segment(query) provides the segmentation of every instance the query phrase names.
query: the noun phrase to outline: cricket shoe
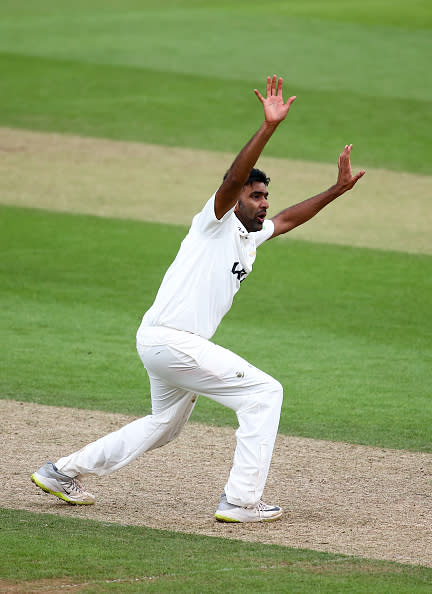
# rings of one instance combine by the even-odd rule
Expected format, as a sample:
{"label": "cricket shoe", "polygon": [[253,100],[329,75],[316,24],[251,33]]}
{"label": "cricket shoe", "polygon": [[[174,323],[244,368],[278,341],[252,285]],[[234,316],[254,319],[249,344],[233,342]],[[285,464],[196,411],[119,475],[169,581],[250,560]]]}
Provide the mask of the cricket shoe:
{"label": "cricket shoe", "polygon": [[95,503],[95,497],[90,493],[85,491],[82,484],[77,477],[70,477],[60,472],[53,463],[48,462],[30,477],[32,482],[44,491],[57,497],[73,505],[91,505]]}
{"label": "cricket shoe", "polygon": [[214,517],[219,521],[226,522],[268,522],[278,520],[282,515],[282,509],[277,506],[270,506],[261,501],[260,501],[254,506],[243,507],[234,505],[228,502],[225,494],[222,494],[219,505]]}

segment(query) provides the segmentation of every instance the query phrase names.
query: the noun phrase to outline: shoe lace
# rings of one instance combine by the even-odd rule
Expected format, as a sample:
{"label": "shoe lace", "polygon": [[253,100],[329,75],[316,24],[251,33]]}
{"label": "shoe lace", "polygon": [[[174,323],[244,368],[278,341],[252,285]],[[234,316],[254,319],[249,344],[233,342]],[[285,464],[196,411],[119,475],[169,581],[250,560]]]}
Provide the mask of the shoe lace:
{"label": "shoe lace", "polygon": [[260,512],[266,511],[266,510],[268,507],[267,503],[266,505],[262,500],[260,500],[257,505],[256,508],[257,511]]}
{"label": "shoe lace", "polygon": [[85,493],[85,491],[83,485],[80,480],[76,477],[72,478],[68,481],[62,481],[62,483],[70,489],[77,492],[81,494]]}

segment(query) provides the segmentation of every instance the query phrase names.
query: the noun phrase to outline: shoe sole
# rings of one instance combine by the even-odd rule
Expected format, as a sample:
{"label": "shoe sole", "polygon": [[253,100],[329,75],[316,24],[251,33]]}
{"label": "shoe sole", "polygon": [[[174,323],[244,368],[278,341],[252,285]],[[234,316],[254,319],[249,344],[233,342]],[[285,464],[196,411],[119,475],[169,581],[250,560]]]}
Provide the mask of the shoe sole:
{"label": "shoe sole", "polygon": [[282,511],[279,515],[269,518],[260,518],[255,520],[251,520],[248,522],[246,520],[246,522],[228,517],[221,514],[216,513],[214,516],[216,520],[220,522],[233,523],[245,523],[271,522],[276,521],[281,518],[282,514]]}
{"label": "shoe sole", "polygon": [[45,492],[49,494],[53,495],[61,499],[70,505],[91,505],[95,502],[90,502],[78,501],[72,500],[65,495],[64,493],[51,490],[38,480],[35,475],[31,475],[31,480],[34,484]]}

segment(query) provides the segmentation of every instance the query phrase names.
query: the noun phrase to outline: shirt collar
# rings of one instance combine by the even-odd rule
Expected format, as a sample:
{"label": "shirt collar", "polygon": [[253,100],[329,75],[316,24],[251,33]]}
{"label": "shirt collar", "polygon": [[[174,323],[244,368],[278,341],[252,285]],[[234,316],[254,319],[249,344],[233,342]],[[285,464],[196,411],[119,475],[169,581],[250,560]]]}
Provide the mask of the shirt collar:
{"label": "shirt collar", "polygon": [[247,230],[246,229],[239,219],[236,216],[236,222],[239,233],[239,235],[245,239],[248,239],[249,235]]}

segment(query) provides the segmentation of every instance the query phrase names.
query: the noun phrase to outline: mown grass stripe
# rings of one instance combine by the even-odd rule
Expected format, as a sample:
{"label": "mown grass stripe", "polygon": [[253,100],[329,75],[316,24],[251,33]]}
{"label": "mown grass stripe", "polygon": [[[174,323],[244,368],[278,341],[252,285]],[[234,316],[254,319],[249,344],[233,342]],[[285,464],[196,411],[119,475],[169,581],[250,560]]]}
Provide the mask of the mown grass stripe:
{"label": "mown grass stripe", "polygon": [[[187,225],[220,183],[222,176],[235,154],[135,143],[123,142],[2,128],[0,132],[0,148],[3,152],[0,168],[0,203],[62,211]],[[429,203],[432,192],[432,177],[381,170],[368,169],[367,174],[350,194],[345,195],[307,224],[293,231],[288,237],[364,247],[432,254],[432,212]],[[271,176],[269,216],[330,186],[336,180],[336,155],[332,165],[266,157],[261,158],[258,165]],[[354,171],[361,168],[354,146],[352,157]]]}
{"label": "mown grass stripe", "polygon": [[[395,593],[428,592],[431,575],[430,569],[315,552],[268,545],[169,532],[59,517],[53,515],[1,510],[2,526],[0,537],[5,553],[0,560],[0,574],[4,587],[26,582],[36,587],[40,579],[44,585],[69,584],[103,587],[110,583],[118,583],[120,589],[128,583],[128,591],[145,591],[156,586],[159,592],[172,592],[172,587],[181,592],[199,591],[218,592],[222,588],[238,592],[263,591],[286,591],[294,587],[296,592],[309,592],[319,587],[320,592],[376,592],[391,591]],[[139,583],[133,588],[134,578]]]}
{"label": "mown grass stripe", "polygon": [[[0,21],[0,51],[104,64],[132,66],[169,73],[183,73],[233,81],[262,79],[270,70],[283,73],[294,88],[332,91],[336,88],[353,93],[384,97],[431,100],[431,83],[428,76],[428,57],[432,47],[429,31],[424,29],[430,12],[423,8],[422,28],[411,30],[406,27],[392,27],[384,20],[380,25],[349,21],[350,10],[343,10],[344,21],[329,18],[323,21],[318,7],[303,6],[299,17],[289,4],[273,3],[270,10],[252,2],[244,9],[234,3],[230,6],[196,5],[155,8],[148,5],[137,8],[127,2],[115,10],[99,11],[91,1],[85,10],[72,7],[65,11],[55,6],[46,17],[23,14],[18,18],[6,18]],[[263,31],[273,31],[266,38],[266,45],[250,43],[250,36],[258,20]],[[404,52],[394,52],[399,47],[404,47]],[[392,14],[397,14],[397,7],[392,7]],[[373,13],[380,6],[377,1]]]}
{"label": "mown grass stripe", "polygon": [[[2,125],[38,130],[77,133],[83,135],[213,150],[235,152],[251,137],[262,117],[260,107],[251,90],[263,84],[261,79],[239,80],[235,85],[229,80],[179,73],[167,75],[166,71],[132,67],[86,64],[74,61],[21,56],[2,53],[0,57],[0,80],[1,100],[0,121]],[[408,99],[397,100],[348,92],[316,90],[298,86],[293,91],[298,97],[288,120],[273,138],[265,154],[272,156],[333,163],[334,157],[347,142],[355,142],[357,158],[363,165],[428,174],[432,173],[428,131],[431,127],[432,110],[428,101]],[[191,114],[191,100],[195,108]]]}

